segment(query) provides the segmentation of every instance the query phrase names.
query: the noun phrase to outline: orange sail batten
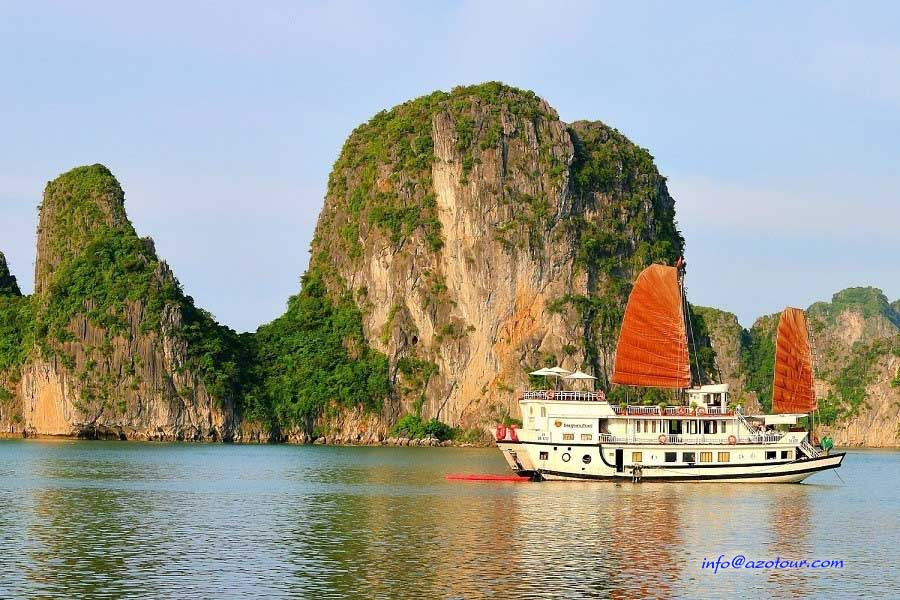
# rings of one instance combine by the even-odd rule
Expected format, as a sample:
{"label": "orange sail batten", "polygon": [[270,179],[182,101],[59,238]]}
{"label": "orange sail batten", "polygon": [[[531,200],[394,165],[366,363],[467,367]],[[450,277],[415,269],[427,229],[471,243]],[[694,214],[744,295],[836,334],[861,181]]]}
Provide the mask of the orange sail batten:
{"label": "orange sail batten", "polygon": [[691,374],[681,291],[676,268],[655,264],[643,270],[638,277],[629,297],[617,346],[612,383],[626,385],[665,388],[688,388],[691,384]]}
{"label": "orange sail batten", "polygon": [[780,316],[777,332],[776,342],[772,405],[773,413],[787,413],[802,414],[809,413],[817,409],[817,402],[814,389],[811,354],[805,313],[800,309],[787,307]]}

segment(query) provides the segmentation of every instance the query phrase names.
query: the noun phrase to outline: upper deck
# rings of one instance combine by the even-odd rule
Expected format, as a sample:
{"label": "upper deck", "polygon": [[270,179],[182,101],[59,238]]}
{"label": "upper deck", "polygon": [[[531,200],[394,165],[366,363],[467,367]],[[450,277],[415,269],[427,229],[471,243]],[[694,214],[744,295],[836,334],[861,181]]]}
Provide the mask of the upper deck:
{"label": "upper deck", "polygon": [[567,390],[527,390],[521,396],[524,435],[542,440],[567,441],[638,444],[763,444],[796,443],[800,440],[794,433],[769,429],[759,424],[751,424],[740,410],[727,405],[727,385],[714,385],[686,390],[684,395],[691,405],[611,405],[603,392]]}
{"label": "upper deck", "polygon": [[[662,406],[656,405],[609,405],[616,416],[657,418],[661,416],[670,417],[685,417],[710,418],[736,415],[735,411],[726,405],[728,389],[727,385],[721,384],[713,386],[706,386],[686,391],[686,395],[697,406],[673,405]],[[605,393],[600,391],[550,390],[528,390],[523,393],[520,401],[556,401],[589,402],[608,402]]]}

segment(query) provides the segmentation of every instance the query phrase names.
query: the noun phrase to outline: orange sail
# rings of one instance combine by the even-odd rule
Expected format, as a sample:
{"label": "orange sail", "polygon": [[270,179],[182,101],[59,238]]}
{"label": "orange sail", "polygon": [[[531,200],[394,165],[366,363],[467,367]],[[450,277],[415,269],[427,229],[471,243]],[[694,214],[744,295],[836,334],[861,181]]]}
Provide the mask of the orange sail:
{"label": "orange sail", "polygon": [[682,299],[676,268],[654,264],[643,270],[638,277],[629,298],[617,346],[612,382],[625,385],[667,388],[688,388],[692,384]]}
{"label": "orange sail", "polygon": [[814,390],[811,355],[805,313],[799,308],[786,308],[781,315],[778,326],[776,343],[773,389],[773,413],[786,413],[805,414],[818,409]]}

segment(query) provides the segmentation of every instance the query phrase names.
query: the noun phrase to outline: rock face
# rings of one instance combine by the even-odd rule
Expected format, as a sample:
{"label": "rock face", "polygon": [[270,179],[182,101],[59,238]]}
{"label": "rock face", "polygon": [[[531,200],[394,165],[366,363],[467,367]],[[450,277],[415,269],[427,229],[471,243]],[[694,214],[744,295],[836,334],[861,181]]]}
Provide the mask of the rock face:
{"label": "rock face", "polygon": [[760,408],[756,392],[748,387],[744,355],[749,344],[749,335],[739,323],[737,317],[732,313],[713,308],[696,306],[694,311],[698,318],[702,319],[709,336],[711,345],[715,351],[717,369],[722,381],[729,384],[733,399],[751,412],[758,412]]}
{"label": "rock face", "polygon": [[[824,433],[831,433],[838,446],[900,447],[900,312],[876,288],[851,288],[834,294],[831,303],[819,302],[806,309],[812,334],[816,387]],[[725,378],[750,410],[756,410],[755,402],[757,397],[765,410],[770,407],[775,334],[778,314],[759,318],[750,330],[740,329],[732,315],[713,309],[702,309]]]}
{"label": "rock face", "polygon": [[123,192],[112,174],[102,165],[76,168],[48,184],[41,207],[35,278],[33,347],[27,348],[16,387],[21,403],[21,426],[32,434],[175,440],[213,440],[230,438],[234,427],[234,400],[227,385],[204,374],[204,360],[228,360],[227,352],[211,353],[204,348],[213,341],[227,347],[228,331],[214,324],[208,314],[195,309],[164,262],[157,259],[151,240],[138,238],[125,213]]}
{"label": "rock face", "polygon": [[532,94],[494,83],[432,94],[380,114],[353,132],[334,168],[312,246],[312,268],[329,275],[325,281],[334,297],[351,295],[361,310],[366,341],[389,358],[395,395],[382,414],[387,423],[413,411],[454,425],[479,426],[518,411],[514,391],[527,383],[527,370],[550,363],[596,371],[605,382],[627,291],[637,271],[653,261],[672,261],[681,253],[683,241],[674,226],[674,203],[649,154],[601,123],[581,122],[566,126],[548,104]]}

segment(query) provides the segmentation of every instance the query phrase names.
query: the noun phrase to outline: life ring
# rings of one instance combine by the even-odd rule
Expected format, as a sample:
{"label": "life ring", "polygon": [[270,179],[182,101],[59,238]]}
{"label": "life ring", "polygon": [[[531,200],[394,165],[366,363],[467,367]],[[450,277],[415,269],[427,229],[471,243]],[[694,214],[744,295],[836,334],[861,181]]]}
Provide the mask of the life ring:
{"label": "life ring", "polygon": [[500,441],[506,438],[506,433],[507,431],[505,425],[500,424],[496,428],[495,436],[497,441]]}
{"label": "life ring", "polygon": [[553,391],[550,391],[546,392],[546,399],[549,400],[553,400],[554,398],[554,393]]}
{"label": "life ring", "polygon": [[571,460],[571,455],[567,452],[562,454],[561,458],[563,462],[569,462],[570,458]]}
{"label": "life ring", "polygon": [[707,410],[706,409],[701,407],[697,409],[697,414],[698,416],[702,416],[706,414],[707,412]]}
{"label": "life ring", "polygon": [[734,435],[730,435],[728,438],[728,444],[730,445],[734,445],[737,443],[737,439]]}
{"label": "life ring", "polygon": [[677,410],[677,414],[683,416],[687,414],[687,408],[684,406],[679,406]]}
{"label": "life ring", "polygon": [[510,440],[514,442],[518,442],[519,441],[516,433],[516,428],[515,424],[511,424],[509,427],[509,436]]}
{"label": "life ring", "polygon": [[658,440],[659,444],[666,444],[667,440],[667,436],[663,434],[658,437]]}

